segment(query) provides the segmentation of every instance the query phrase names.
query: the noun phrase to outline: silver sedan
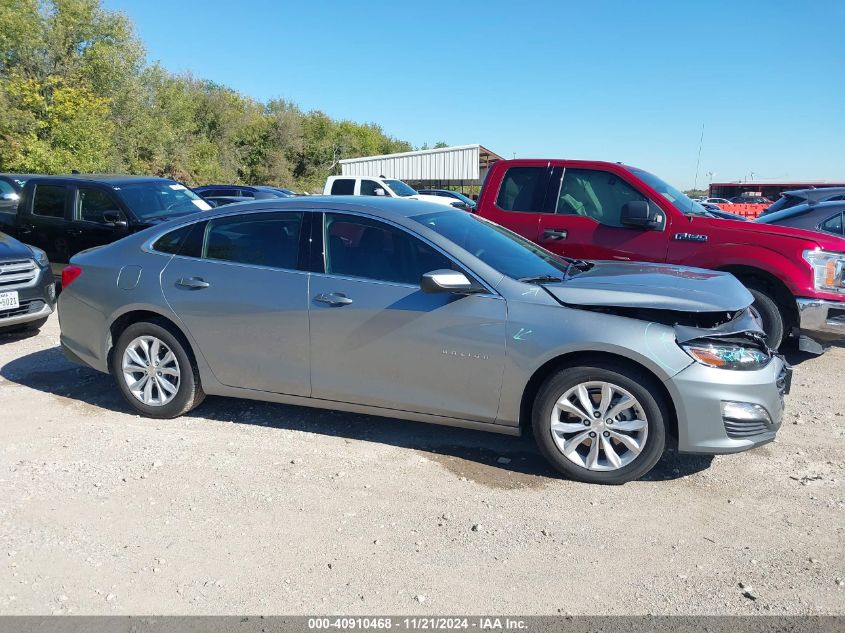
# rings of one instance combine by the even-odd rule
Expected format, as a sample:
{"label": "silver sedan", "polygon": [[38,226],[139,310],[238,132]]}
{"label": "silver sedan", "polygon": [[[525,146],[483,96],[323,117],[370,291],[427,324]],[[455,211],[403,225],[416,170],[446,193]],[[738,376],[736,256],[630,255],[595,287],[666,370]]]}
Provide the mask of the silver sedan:
{"label": "silver sedan", "polygon": [[112,375],[128,403],[143,415],[165,419],[186,413],[211,394],[351,411],[517,435],[532,429],[541,452],[563,474],[589,483],[621,483],[646,475],[670,443],[687,452],[714,453],[738,452],[772,440],[779,426],[789,382],[789,367],[764,344],[749,293],[729,274],[667,265],[570,260],[551,254],[510,231],[465,212],[414,201],[333,197],[257,201],[181,218],[74,257],[64,272],[59,307],[62,346],[70,358]]}

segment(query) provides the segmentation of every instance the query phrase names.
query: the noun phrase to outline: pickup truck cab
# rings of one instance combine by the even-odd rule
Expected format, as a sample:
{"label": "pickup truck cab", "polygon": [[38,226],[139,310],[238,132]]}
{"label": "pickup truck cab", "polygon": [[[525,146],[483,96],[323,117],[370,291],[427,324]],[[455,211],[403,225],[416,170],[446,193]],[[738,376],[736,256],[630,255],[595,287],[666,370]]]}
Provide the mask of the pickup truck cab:
{"label": "pickup truck cab", "polygon": [[21,193],[16,213],[5,218],[0,229],[46,252],[53,266],[54,272],[58,272],[74,254],[87,249],[113,242],[130,234],[176,217],[210,209],[210,205],[192,191],[178,182],[163,178],[130,176],[71,175],[67,176],[35,176],[27,180]]}
{"label": "pickup truck cab", "polygon": [[343,176],[329,176],[324,188],[324,195],[382,196],[396,198],[411,199],[452,206],[456,208],[464,208],[459,200],[435,195],[429,195],[420,193],[402,181],[397,179],[379,177]]}
{"label": "pickup truck cab", "polygon": [[490,167],[475,213],[508,228],[557,254],[579,259],[660,262],[732,272],[752,292],[755,307],[762,320],[769,346],[776,349],[790,337],[797,337],[801,350],[820,353],[824,342],[845,337],[845,238],[806,230],[702,216],[700,205],[656,176],[638,168],[618,163],[572,160],[520,159],[498,161]]}

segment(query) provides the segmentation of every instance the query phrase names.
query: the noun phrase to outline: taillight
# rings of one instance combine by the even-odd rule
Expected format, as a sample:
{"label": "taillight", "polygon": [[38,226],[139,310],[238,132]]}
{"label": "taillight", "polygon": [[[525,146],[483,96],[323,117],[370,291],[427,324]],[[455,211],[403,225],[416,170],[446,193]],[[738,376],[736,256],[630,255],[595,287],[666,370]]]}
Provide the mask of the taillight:
{"label": "taillight", "polygon": [[82,272],[82,268],[78,266],[74,265],[69,265],[63,269],[61,275],[61,280],[62,288],[67,288],[76,278],[80,276]]}

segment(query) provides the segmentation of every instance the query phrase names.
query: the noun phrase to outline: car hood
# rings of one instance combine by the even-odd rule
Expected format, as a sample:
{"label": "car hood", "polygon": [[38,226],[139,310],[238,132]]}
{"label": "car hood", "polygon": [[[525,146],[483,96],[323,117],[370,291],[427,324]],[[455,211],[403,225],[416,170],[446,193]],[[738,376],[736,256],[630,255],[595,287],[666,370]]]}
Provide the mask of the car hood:
{"label": "car hood", "polygon": [[33,258],[33,253],[26,245],[6,234],[0,232],[0,261],[14,259]]}
{"label": "car hood", "polygon": [[753,301],[753,296],[732,274],[682,266],[631,262],[595,262],[591,269],[578,273],[561,283],[543,284],[547,291],[564,304],[578,306],[609,306],[627,308],[644,308],[691,312],[731,312],[747,308]]}
{"label": "car hood", "polygon": [[453,202],[458,202],[458,200],[441,196],[426,194],[416,194],[407,198],[408,199],[413,199],[426,202],[431,202],[442,205],[447,205],[451,206]]}

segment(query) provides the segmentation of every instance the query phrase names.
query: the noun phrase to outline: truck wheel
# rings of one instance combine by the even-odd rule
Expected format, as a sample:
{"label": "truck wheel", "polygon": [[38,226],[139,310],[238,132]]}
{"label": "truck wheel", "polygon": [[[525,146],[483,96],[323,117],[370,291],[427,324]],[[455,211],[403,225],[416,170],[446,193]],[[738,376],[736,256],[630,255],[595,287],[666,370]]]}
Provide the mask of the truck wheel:
{"label": "truck wheel", "polygon": [[540,389],[534,406],[532,423],[534,435],[541,453],[559,472],[572,479],[589,483],[620,484],[640,478],[651,470],[661,457],[666,443],[666,402],[658,386],[652,378],[621,364],[598,362],[592,365],[565,368],[550,377]]}
{"label": "truck wheel", "polygon": [[762,321],[762,326],[766,334],[767,345],[772,349],[778,349],[782,343],[784,338],[785,328],[784,317],[778,304],[763,290],[750,284],[747,288],[754,298],[754,302],[752,306],[760,316]]}
{"label": "truck wheel", "polygon": [[178,417],[199,405],[205,396],[200,384],[199,372],[183,341],[168,329],[152,322],[138,322],[127,327],[119,337],[112,354],[111,371],[124,398],[138,412],[148,417],[164,419]]}

